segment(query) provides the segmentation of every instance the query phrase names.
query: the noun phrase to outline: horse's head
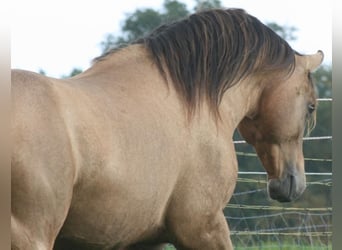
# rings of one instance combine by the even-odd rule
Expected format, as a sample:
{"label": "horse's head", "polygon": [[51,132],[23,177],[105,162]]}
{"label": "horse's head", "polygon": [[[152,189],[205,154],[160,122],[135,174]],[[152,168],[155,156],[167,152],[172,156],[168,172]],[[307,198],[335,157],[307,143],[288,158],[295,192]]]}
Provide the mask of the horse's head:
{"label": "horse's head", "polygon": [[271,198],[283,202],[291,201],[299,197],[305,189],[306,185],[302,144],[305,126],[309,120],[315,119],[316,97],[314,87],[310,77],[310,72],[314,71],[321,63],[323,59],[323,53],[319,51],[317,54],[304,56],[298,55],[295,56],[295,68],[292,74],[284,80],[274,82],[270,79],[260,98],[259,104],[253,115],[244,118],[241,122],[238,127],[239,132],[249,144],[253,145],[268,175],[268,191]]}

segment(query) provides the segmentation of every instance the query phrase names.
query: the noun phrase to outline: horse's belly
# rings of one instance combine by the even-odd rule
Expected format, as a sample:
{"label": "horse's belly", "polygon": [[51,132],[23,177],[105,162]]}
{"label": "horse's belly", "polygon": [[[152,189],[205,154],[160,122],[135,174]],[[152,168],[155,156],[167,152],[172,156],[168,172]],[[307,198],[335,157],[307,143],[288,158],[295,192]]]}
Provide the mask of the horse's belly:
{"label": "horse's belly", "polygon": [[121,185],[111,183],[106,185],[103,183],[96,186],[90,186],[81,191],[75,190],[72,203],[66,220],[60,234],[60,237],[67,238],[84,242],[109,246],[118,246],[130,244],[139,241],[156,237],[158,233],[162,231],[163,227],[163,217],[171,190],[165,182],[164,187],[153,186],[149,186],[148,178],[141,177],[133,183],[126,182]]}

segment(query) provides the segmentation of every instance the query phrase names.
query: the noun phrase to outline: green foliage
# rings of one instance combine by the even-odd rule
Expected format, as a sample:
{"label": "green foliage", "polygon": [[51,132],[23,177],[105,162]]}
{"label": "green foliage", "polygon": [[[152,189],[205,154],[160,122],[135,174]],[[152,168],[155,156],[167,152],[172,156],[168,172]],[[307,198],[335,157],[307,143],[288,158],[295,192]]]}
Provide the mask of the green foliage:
{"label": "green foliage", "polygon": [[169,244],[165,247],[164,248],[163,250],[176,250],[176,249],[173,245]]}
{"label": "green foliage", "polygon": [[151,9],[147,9],[143,10],[137,10],[131,15],[127,18],[124,25],[122,29],[124,33],[125,33],[127,37],[126,39],[127,41],[131,41],[136,39],[144,35],[157,26],[162,22],[162,15],[158,14],[160,13],[155,10]]}
{"label": "green foliage", "polygon": [[267,25],[270,28],[280,36],[284,39],[289,42],[289,41],[293,41],[297,39],[297,38],[294,34],[297,30],[297,28],[292,26],[281,26],[274,22],[267,23]]}
{"label": "green foliage", "polygon": [[46,72],[42,69],[40,69],[38,73],[42,75],[46,76]]}
{"label": "green foliage", "polygon": [[82,70],[78,68],[74,68],[70,73],[69,75],[65,75],[61,77],[63,78],[67,78],[75,76],[83,72],[82,71]]}
{"label": "green foliage", "polygon": [[190,14],[188,10],[187,9],[185,4],[174,0],[165,0],[164,5],[164,12],[161,14],[162,18],[162,22],[167,23],[169,23],[185,17]]}
{"label": "green foliage", "polygon": [[330,250],[332,249],[332,245],[324,246],[316,245],[318,246],[313,245],[309,245],[291,244],[282,244],[271,242],[262,242],[256,246],[250,246],[250,247],[235,245],[235,250],[261,250],[265,249],[270,250]]}
{"label": "green foliage", "polygon": [[105,39],[106,40],[101,43],[103,54],[111,49],[120,47],[133,41],[147,34],[160,25],[165,23],[169,23],[184,17],[189,14],[185,4],[174,0],[164,0],[162,11],[155,10],[150,8],[144,9],[138,9],[134,12],[128,15],[122,27],[122,35],[116,36],[112,34],[108,34]]}
{"label": "green foliage", "polygon": [[207,9],[220,8],[222,7],[221,2],[220,0],[209,0],[205,1],[201,0],[196,0],[196,5],[194,9],[196,11],[206,10]]}
{"label": "green foliage", "polygon": [[[193,11],[189,11],[184,3],[182,3],[176,0],[165,0],[162,7],[162,10],[160,11],[149,8],[145,9],[138,9],[134,12],[128,15],[122,26],[122,33],[120,36],[116,36],[113,34],[108,34],[105,38],[101,43],[102,52],[104,53],[114,48],[118,48],[136,40],[141,37],[149,33],[154,29],[162,24],[169,23],[178,20],[187,16]],[[194,8],[194,11],[198,11],[213,8],[217,8],[222,7],[220,0],[196,0],[196,4]]]}
{"label": "green foliage", "polygon": [[[134,12],[128,15],[122,27],[122,33],[119,37],[112,34],[107,34],[104,41],[101,42],[102,53],[105,53],[111,49],[123,46],[147,34],[157,27],[162,24],[169,23],[185,17],[193,12],[188,10],[185,4],[175,0],[164,0],[162,11],[155,10],[150,8],[142,9],[138,9]],[[289,41],[297,39],[294,33],[297,29],[295,27],[281,26],[273,22],[266,24],[272,29],[285,39]],[[222,7],[221,0],[195,0],[196,4],[194,8],[194,11],[199,11],[209,9]]]}
{"label": "green foliage", "polygon": [[332,91],[332,70],[331,65],[322,65],[317,71],[313,73],[313,77],[315,84],[317,88],[318,94],[320,98],[331,98],[332,96],[331,89]]}

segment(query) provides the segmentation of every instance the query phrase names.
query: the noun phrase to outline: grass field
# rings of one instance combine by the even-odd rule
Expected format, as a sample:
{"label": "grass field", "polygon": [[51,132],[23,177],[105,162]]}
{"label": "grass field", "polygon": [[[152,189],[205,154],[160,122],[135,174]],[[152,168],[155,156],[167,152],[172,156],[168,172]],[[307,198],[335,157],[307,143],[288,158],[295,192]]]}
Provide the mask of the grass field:
{"label": "grass field", "polygon": [[[269,245],[265,245],[253,247],[247,247],[247,248],[243,246],[244,247],[235,246],[235,250],[277,250],[332,250],[332,246],[312,246],[288,245],[282,245],[284,246],[271,244]],[[171,250],[173,248],[169,249]]]}
{"label": "grass field", "polygon": [[[265,244],[252,247],[240,246],[236,245],[234,246],[234,250],[332,250],[332,245],[320,246],[315,246],[295,245],[280,245],[272,243],[265,243]],[[166,247],[165,246],[164,250],[177,250],[171,245],[170,245]]]}

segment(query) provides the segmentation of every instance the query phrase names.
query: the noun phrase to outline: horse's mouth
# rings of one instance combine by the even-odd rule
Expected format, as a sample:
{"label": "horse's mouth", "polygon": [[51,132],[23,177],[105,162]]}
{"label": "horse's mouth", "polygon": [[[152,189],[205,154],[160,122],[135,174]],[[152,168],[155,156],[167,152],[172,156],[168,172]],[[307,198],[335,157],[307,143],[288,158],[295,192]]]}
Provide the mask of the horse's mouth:
{"label": "horse's mouth", "polygon": [[268,191],[270,198],[276,200],[280,202],[290,202],[296,199],[301,195],[305,188],[301,187],[303,185],[298,185],[298,178],[292,175],[288,175],[286,178],[282,179],[270,179],[268,183]]}

